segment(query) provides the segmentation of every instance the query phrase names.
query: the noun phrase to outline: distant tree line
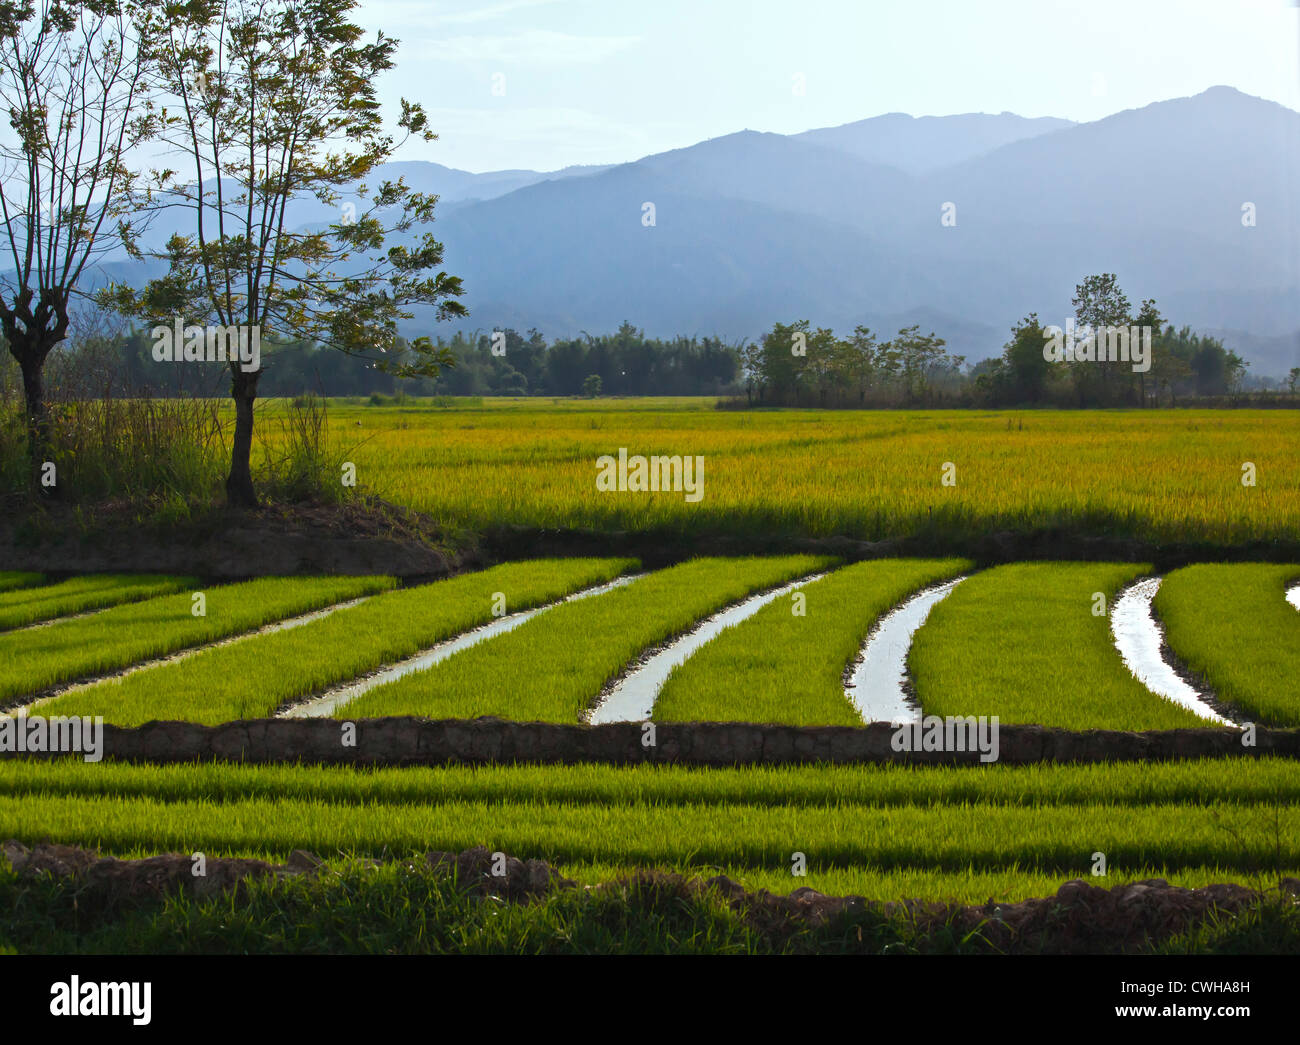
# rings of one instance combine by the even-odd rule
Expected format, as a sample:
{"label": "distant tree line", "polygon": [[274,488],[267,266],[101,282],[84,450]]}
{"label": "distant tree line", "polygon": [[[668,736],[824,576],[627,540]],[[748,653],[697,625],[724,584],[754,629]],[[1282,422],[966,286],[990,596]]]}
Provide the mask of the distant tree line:
{"label": "distant tree line", "polygon": [[[1094,335],[1091,349],[1054,360],[1048,348],[1055,341],[1064,349],[1066,330],[1043,325],[1034,312],[1016,324],[1001,354],[967,367],[964,356],[948,353],[945,340],[911,325],[887,340],[861,325],[845,338],[826,328],[813,328],[807,320],[777,324],[758,342],[740,348],[744,404],[838,407],[943,406],[1001,407],[1046,405],[1084,407],[1176,405],[1180,400],[1233,396],[1242,390],[1248,364],[1220,340],[1166,323],[1153,300],[1145,300],[1135,312],[1113,273],[1090,276],[1075,289],[1071,334],[1081,342]],[[1124,331],[1123,357],[1111,359],[1107,330]],[[1300,371],[1292,371],[1292,395]],[[1142,332],[1149,329],[1149,346]]]}
{"label": "distant tree line", "polygon": [[[1075,289],[1075,334],[1108,326],[1151,329],[1150,349],[1139,368],[1132,361],[1052,360],[1044,351],[1054,334],[1033,312],[1015,325],[1001,354],[968,366],[964,356],[948,352],[944,339],[913,325],[886,339],[861,325],[846,337],[805,320],[776,324],[759,341],[730,345],[717,338],[652,338],[626,321],[612,334],[548,340],[536,329],[463,333],[435,342],[435,350],[455,363],[432,376],[401,377],[412,343],[399,337],[387,354],[387,371],[364,358],[269,336],[263,339],[263,395],[294,396],[309,392],[338,397],[447,396],[674,396],[707,395],[730,397],[727,405],[847,408],[1179,405],[1183,401],[1231,402],[1246,389],[1246,362],[1220,340],[1166,322],[1151,299],[1132,309],[1112,274],[1089,277]],[[51,382],[66,396],[221,395],[229,374],[221,364],[158,363],[148,330],[121,333],[94,332],[73,337],[51,362]],[[1285,382],[1295,396],[1300,367]],[[6,381],[0,364],[0,391]]]}
{"label": "distant tree line", "polygon": [[654,395],[658,396],[721,395],[732,391],[740,371],[739,349],[712,337],[649,338],[626,320],[614,334],[553,340],[549,345],[537,329],[522,335],[512,329],[469,336],[459,333],[444,344],[457,362],[422,389],[407,389],[415,394],[428,393],[455,395],[592,395]]}
{"label": "distant tree line", "polygon": [[963,374],[964,356],[947,353],[944,340],[931,333],[922,335],[918,326],[905,328],[889,341],[880,340],[868,327],[858,326],[848,338],[838,338],[830,328],[813,328],[807,319],[788,324],[778,323],[759,341],[740,348],[745,397],[748,405],[835,406],[891,406],[938,405],[959,400],[966,380]]}
{"label": "distant tree line", "polygon": [[[409,395],[551,395],[723,395],[735,390],[740,365],[738,349],[715,338],[649,338],[626,321],[615,334],[548,341],[537,329],[524,335],[512,329],[438,339],[436,348],[447,351],[454,362],[435,377],[402,377],[397,373],[411,353],[411,342],[400,337],[388,354],[389,370],[381,370],[368,359],[324,349],[309,343],[263,337],[263,373],[258,387],[262,395],[291,396],[309,392],[338,397]],[[51,363],[51,384],[81,395],[223,395],[230,376],[224,364],[156,362],[150,332],[142,329],[118,334],[93,333],[71,339]]]}

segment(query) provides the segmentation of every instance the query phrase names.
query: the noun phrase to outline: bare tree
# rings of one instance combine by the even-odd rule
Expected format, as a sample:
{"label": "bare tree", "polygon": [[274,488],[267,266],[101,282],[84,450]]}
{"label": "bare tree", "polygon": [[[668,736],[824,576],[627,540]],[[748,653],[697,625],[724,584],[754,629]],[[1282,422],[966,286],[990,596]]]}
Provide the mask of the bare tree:
{"label": "bare tree", "polygon": [[33,482],[40,475],[51,444],[43,369],[52,350],[68,335],[71,302],[89,263],[132,234],[129,216],[135,208],[135,178],[126,166],[126,156],[155,132],[157,123],[145,86],[145,58],[132,29],[133,6],[120,0],[0,0],[0,103],[8,117],[9,134],[0,134],[0,251],[7,255],[0,264],[0,330],[22,374]]}

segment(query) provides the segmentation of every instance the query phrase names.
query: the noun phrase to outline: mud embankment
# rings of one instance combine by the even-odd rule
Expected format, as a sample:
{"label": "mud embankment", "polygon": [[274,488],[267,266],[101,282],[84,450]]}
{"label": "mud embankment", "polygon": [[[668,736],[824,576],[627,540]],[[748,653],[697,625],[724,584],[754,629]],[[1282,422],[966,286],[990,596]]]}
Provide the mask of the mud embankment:
{"label": "mud embankment", "polygon": [[139,521],[132,512],[112,506],[91,509],[84,518],[68,506],[0,510],[0,570],[36,571],[54,575],[93,573],[170,573],[223,581],[282,575],[393,575],[407,581],[438,578],[484,564],[470,535],[449,535],[426,516],[379,502],[339,506],[319,505],[268,506],[255,512],[220,508],[181,522]]}
{"label": "mud embankment", "polygon": [[[213,760],[254,764],[294,762],[349,765],[552,764],[598,763],[616,765],[655,763],[701,766],[885,763],[981,765],[981,751],[895,751],[893,726],[882,722],[863,727],[806,727],[736,723],[615,723],[596,726],[518,722],[486,717],[469,720],[431,720],[403,717],[346,721],[326,719],[259,719],[208,726],[179,722],[157,722],[130,728],[103,724],[102,757],[158,764]],[[1219,727],[1137,732],[1094,730],[1078,732],[1032,725],[1000,725],[998,762],[1006,765],[1047,762],[1158,761],[1199,758],[1271,756],[1300,759],[1300,730],[1257,728],[1247,733]],[[1,757],[83,757],[32,752],[5,753]]]}

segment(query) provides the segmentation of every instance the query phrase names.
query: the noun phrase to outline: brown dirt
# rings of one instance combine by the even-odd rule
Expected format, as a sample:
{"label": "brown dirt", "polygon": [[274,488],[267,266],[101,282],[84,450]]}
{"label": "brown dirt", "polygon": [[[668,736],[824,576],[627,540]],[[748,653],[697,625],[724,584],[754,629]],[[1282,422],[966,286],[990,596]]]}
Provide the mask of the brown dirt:
{"label": "brown dirt", "polygon": [[[892,747],[893,727],[883,722],[864,727],[806,727],[736,723],[660,723],[656,728],[656,746],[645,748],[640,722],[588,725],[509,721],[497,718],[431,720],[397,717],[355,721],[355,746],[343,746],[344,722],[332,719],[258,719],[208,726],[182,722],[156,722],[132,728],[103,724],[103,757],[157,764],[215,761],[255,764],[294,763],[387,766],[466,764],[629,764],[652,763],[708,766],[884,763],[979,765],[979,751],[897,752]],[[999,762],[1003,764],[1121,761],[1161,761],[1198,758],[1265,757],[1300,758],[1300,729],[1257,729],[1253,748],[1242,747],[1242,733],[1215,727],[1133,732],[1094,730],[1079,732],[1032,725],[1001,725],[999,732]],[[50,758],[81,757],[47,753],[0,753],[0,758]]]}
{"label": "brown dirt", "polygon": [[390,574],[407,580],[440,577],[480,563],[479,553],[467,535],[450,533],[430,517],[374,499],[359,499],[342,504],[269,504],[257,510],[211,509],[183,522],[162,523],[130,504],[100,504],[86,513],[74,507],[13,502],[0,508],[0,569],[70,574],[93,572],[171,572],[224,581],[271,575],[322,574]]}

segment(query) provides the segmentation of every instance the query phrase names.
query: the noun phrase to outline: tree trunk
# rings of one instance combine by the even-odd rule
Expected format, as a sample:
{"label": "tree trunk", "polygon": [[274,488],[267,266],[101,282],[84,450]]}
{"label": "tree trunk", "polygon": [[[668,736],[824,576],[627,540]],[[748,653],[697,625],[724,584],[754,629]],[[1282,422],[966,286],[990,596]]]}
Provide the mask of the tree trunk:
{"label": "tree trunk", "polygon": [[227,503],[232,507],[245,508],[257,508],[258,502],[251,475],[251,452],[254,417],[254,407],[260,371],[249,374],[236,369],[233,373],[232,384],[232,397],[235,403],[236,419],[232,449],[230,470],[226,482]]}
{"label": "tree trunk", "polygon": [[51,498],[58,498],[60,491],[58,471],[53,472],[53,486],[42,482],[46,465],[52,458],[52,445],[49,414],[43,381],[43,366],[36,360],[44,358],[40,352],[23,352],[23,360],[20,364],[24,389],[31,481],[33,489]]}

